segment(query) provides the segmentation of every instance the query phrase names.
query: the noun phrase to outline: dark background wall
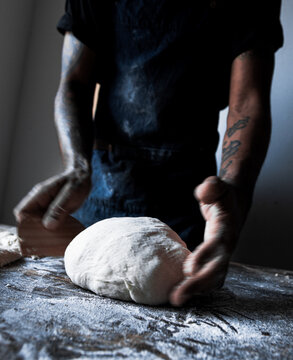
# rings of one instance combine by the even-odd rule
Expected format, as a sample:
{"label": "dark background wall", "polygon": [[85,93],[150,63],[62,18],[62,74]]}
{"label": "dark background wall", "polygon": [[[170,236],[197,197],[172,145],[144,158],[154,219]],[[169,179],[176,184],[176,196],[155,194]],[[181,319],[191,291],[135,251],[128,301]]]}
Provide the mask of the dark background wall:
{"label": "dark background wall", "polygon": [[[268,154],[255,190],[254,203],[242,234],[238,248],[235,255],[235,260],[252,264],[258,264],[289,269],[293,269],[293,225],[293,117],[293,103],[292,99],[293,89],[293,71],[292,67],[293,59],[293,2],[289,0],[282,0],[281,20],[283,25],[285,41],[284,46],[276,54],[276,62],[272,88],[272,111],[273,125],[271,142]],[[223,133],[224,125],[224,114],[222,114],[219,130]]]}
{"label": "dark background wall", "polygon": [[[13,207],[34,184],[62,170],[57,141],[53,123],[53,104],[59,76],[62,38],[55,29],[57,21],[63,12],[64,1],[56,0],[0,0],[0,38],[2,46],[2,55],[0,59],[0,126],[0,223],[15,224],[12,212]],[[293,269],[292,255],[293,251],[293,196],[292,192],[293,174],[293,103],[292,99],[293,89],[293,73],[292,69],[293,57],[293,4],[291,0],[283,0],[281,19],[284,27],[285,45],[276,55],[276,68],[273,82],[272,97],[273,131],[270,149],[255,191],[254,205],[242,234],[234,260],[250,263],[282,268]],[[221,115],[219,130],[222,135],[225,125],[226,110]]]}

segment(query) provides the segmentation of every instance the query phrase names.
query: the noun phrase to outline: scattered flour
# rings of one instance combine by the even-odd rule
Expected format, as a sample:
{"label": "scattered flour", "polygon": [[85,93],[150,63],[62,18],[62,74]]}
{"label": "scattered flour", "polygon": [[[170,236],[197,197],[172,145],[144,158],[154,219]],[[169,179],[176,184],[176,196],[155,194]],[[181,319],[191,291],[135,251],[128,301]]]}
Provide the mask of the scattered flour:
{"label": "scattered flour", "polygon": [[2,267],[8,264],[21,258],[22,256],[20,241],[20,238],[16,235],[8,231],[0,231],[0,267]]}

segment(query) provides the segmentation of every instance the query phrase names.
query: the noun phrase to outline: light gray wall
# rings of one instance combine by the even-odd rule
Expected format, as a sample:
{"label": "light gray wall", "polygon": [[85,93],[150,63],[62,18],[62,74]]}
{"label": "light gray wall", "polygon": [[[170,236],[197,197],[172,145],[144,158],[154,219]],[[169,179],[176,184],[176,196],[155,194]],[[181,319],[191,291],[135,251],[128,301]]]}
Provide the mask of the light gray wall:
{"label": "light gray wall", "polygon": [[13,131],[9,167],[7,176],[1,221],[7,223],[13,223],[12,209],[22,197],[36,183],[60,171],[61,167],[59,153],[53,120],[53,106],[55,94],[58,87],[62,39],[56,30],[56,24],[64,10],[64,2],[59,0],[37,0],[34,4],[30,29],[30,40],[27,46],[27,50],[22,73],[23,82],[20,90],[21,96],[18,102]]}
{"label": "light gray wall", "polygon": [[[0,222],[13,224],[12,208],[35,183],[60,171],[61,166],[57,142],[53,124],[53,102],[58,83],[62,38],[55,30],[56,22],[63,11],[64,1],[50,0],[21,1],[17,0],[0,0],[0,28],[6,55],[0,58],[0,74],[5,81],[0,83],[0,100],[6,99],[0,108],[0,122],[1,126],[0,139],[0,201],[1,207]],[[285,36],[285,45],[276,55],[276,69],[273,83],[272,96],[273,131],[269,153],[255,191],[255,201],[235,255],[234,259],[245,262],[293,269],[292,255],[293,249],[293,230],[291,218],[293,214],[293,200],[291,183],[293,182],[293,124],[291,120],[293,116],[293,71],[291,67],[293,60],[293,4],[291,0],[283,0],[282,19]],[[223,111],[219,128],[222,134],[224,130],[225,113]]]}
{"label": "light gray wall", "polygon": [[[3,205],[5,186],[7,179],[8,165],[12,148],[13,134],[18,106],[21,94],[20,90],[22,86],[24,65],[27,53],[27,49],[30,38],[30,33],[34,1],[32,0],[21,1],[17,0],[0,0],[0,41],[1,45],[0,68],[0,125],[1,123],[0,132],[0,204]],[[3,206],[0,209],[0,216],[3,216]]]}

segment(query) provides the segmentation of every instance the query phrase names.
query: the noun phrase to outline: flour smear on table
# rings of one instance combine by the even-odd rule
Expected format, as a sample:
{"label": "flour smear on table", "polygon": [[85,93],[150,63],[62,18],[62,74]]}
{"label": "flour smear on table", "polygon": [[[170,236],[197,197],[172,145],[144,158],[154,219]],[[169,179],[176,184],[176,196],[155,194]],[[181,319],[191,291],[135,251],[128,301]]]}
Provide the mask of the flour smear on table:
{"label": "flour smear on table", "polygon": [[22,256],[20,241],[20,238],[16,235],[8,231],[4,230],[0,230],[0,267],[2,267],[8,264],[21,258]]}

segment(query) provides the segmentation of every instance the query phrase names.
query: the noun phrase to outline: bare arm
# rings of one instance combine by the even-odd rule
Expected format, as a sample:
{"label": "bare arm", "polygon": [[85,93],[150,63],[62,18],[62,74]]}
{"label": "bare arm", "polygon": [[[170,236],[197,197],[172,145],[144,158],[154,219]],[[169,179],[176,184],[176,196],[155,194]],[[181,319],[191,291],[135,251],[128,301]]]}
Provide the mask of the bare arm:
{"label": "bare arm", "polygon": [[252,51],[248,51],[235,59],[232,66],[229,107],[229,111],[227,121],[227,129],[225,134],[223,143],[221,167],[219,175],[221,179],[235,186],[244,197],[248,200],[247,207],[249,207],[252,197],[254,187],[268,148],[270,138],[271,128],[270,94],[272,77],[274,66],[274,57],[273,53],[259,54]]}
{"label": "bare arm", "polygon": [[221,169],[219,177],[213,176],[209,177],[200,185],[196,189],[195,195],[199,202],[202,214],[206,221],[204,240],[186,259],[183,269],[185,278],[170,294],[170,302],[179,307],[194,295],[208,292],[223,286],[230,258],[236,246],[241,229],[244,223],[251,204],[254,186],[266,154],[269,142],[271,127],[270,104],[270,91],[274,62],[273,53],[262,55],[250,51],[241,55],[234,60],[231,71],[231,85],[227,126],[223,144]]}
{"label": "bare arm", "polygon": [[62,71],[60,83],[55,102],[55,120],[64,166],[64,172],[38,184],[26,195],[14,209],[14,213],[18,222],[28,217],[41,221],[49,229],[54,229],[60,226],[68,214],[77,210],[81,205],[90,191],[91,183],[91,169],[90,165],[93,142],[93,132],[92,109],[95,86],[95,54],[70,33],[66,33],[64,43],[62,57]]}
{"label": "bare arm", "polygon": [[60,83],[55,102],[55,121],[64,163],[66,168],[74,167],[73,168],[85,166],[85,170],[90,167],[90,161],[93,144],[93,128],[92,113],[93,99],[95,87],[95,54],[70,33],[66,33],[64,43],[62,58],[62,70]]}

